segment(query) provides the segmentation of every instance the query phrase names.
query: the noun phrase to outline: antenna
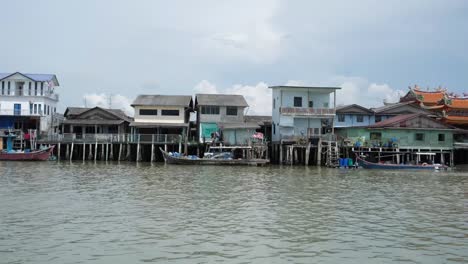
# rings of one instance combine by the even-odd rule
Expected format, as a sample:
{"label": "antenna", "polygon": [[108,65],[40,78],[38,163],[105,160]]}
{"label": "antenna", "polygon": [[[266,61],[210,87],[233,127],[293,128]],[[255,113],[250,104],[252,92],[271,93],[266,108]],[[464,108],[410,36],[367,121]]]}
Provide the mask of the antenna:
{"label": "antenna", "polygon": [[112,107],[112,96],[114,95],[110,94],[108,98],[108,108],[111,109]]}

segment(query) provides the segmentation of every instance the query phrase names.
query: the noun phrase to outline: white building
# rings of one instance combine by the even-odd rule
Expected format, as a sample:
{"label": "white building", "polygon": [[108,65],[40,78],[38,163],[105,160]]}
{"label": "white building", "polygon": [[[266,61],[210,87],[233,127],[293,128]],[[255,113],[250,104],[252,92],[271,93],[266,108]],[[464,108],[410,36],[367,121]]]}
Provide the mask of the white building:
{"label": "white building", "polygon": [[186,135],[189,127],[189,117],[193,107],[192,96],[178,95],[139,95],[132,104],[132,106],[135,110],[134,117],[134,121],[129,124],[134,134],[171,134]]}
{"label": "white building", "polygon": [[25,74],[18,72],[13,73],[0,73],[0,129],[18,129],[23,130],[32,129],[36,129],[41,133],[45,133],[51,130],[56,124],[56,109],[59,98],[55,90],[59,85],[56,75],[52,74]]}
{"label": "white building", "polygon": [[[289,86],[272,86],[273,93],[272,104],[272,142],[279,142],[282,140],[292,140],[298,137],[314,138],[327,133],[333,133],[333,120],[335,116],[336,106],[336,90],[342,89],[338,87],[311,87]],[[333,105],[331,105],[331,93],[334,96]]]}

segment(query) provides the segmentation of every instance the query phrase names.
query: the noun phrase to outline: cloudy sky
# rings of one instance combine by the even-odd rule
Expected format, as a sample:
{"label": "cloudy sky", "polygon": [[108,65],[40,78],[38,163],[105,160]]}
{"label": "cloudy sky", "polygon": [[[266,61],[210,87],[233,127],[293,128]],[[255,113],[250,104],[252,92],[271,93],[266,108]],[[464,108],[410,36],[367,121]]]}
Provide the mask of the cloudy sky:
{"label": "cloudy sky", "polygon": [[267,86],[286,84],[339,86],[343,88],[337,99],[339,104],[356,103],[372,106],[397,99],[400,93],[406,92],[409,85],[418,84],[423,87],[442,86],[459,93],[468,92],[468,1],[460,0],[316,1],[244,0],[228,1],[211,0],[189,1],[161,1],[155,0],[123,1],[117,0],[35,1],[1,1],[0,72],[55,73],[59,79],[62,111],[66,106],[99,105],[108,106],[108,96],[112,94],[112,107],[129,109],[129,102],[139,94],[193,94],[197,92],[240,93],[246,96],[251,106],[249,113],[263,114],[270,112],[271,94]]}

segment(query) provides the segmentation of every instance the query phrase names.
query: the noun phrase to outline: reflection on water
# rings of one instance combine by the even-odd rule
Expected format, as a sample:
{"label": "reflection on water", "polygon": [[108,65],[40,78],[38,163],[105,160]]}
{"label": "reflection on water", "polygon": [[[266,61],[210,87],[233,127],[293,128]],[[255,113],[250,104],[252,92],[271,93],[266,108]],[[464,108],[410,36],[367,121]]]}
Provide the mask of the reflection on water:
{"label": "reflection on water", "polygon": [[126,163],[0,163],[0,263],[124,263],[147,262],[172,263],[210,263],[218,261],[232,263],[387,263],[397,261],[419,263],[454,263],[468,261],[467,193],[468,173],[463,171],[441,172],[401,172],[354,170],[349,171],[311,167],[205,167],[173,166]]}

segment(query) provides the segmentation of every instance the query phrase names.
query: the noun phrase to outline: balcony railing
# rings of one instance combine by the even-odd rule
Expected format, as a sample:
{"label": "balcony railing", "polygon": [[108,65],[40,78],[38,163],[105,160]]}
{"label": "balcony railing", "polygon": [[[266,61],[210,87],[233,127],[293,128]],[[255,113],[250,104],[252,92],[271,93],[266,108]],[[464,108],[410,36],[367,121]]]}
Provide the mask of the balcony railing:
{"label": "balcony railing", "polygon": [[59,100],[59,95],[55,93],[33,94],[29,94],[22,92],[24,93],[17,94],[19,93],[1,94],[0,95],[3,96],[12,96],[10,97],[19,96],[24,96],[41,97],[45,97],[49,98],[53,100]]}
{"label": "balcony railing", "polygon": [[336,115],[335,114],[335,109],[325,108],[314,108],[294,107],[281,107],[280,109],[280,113],[284,115],[301,116],[315,116],[319,117],[323,116],[327,116],[327,117]]}
{"label": "balcony railing", "polygon": [[55,143],[84,143],[88,144],[99,143],[134,143],[157,144],[173,144],[183,142],[184,138],[180,135],[176,134],[86,134],[66,133],[61,134],[56,134],[44,135],[38,140],[41,142],[54,144]]}
{"label": "balcony railing", "polygon": [[0,115],[13,116],[43,116],[43,111],[38,111],[35,113],[25,109],[0,109]]}

